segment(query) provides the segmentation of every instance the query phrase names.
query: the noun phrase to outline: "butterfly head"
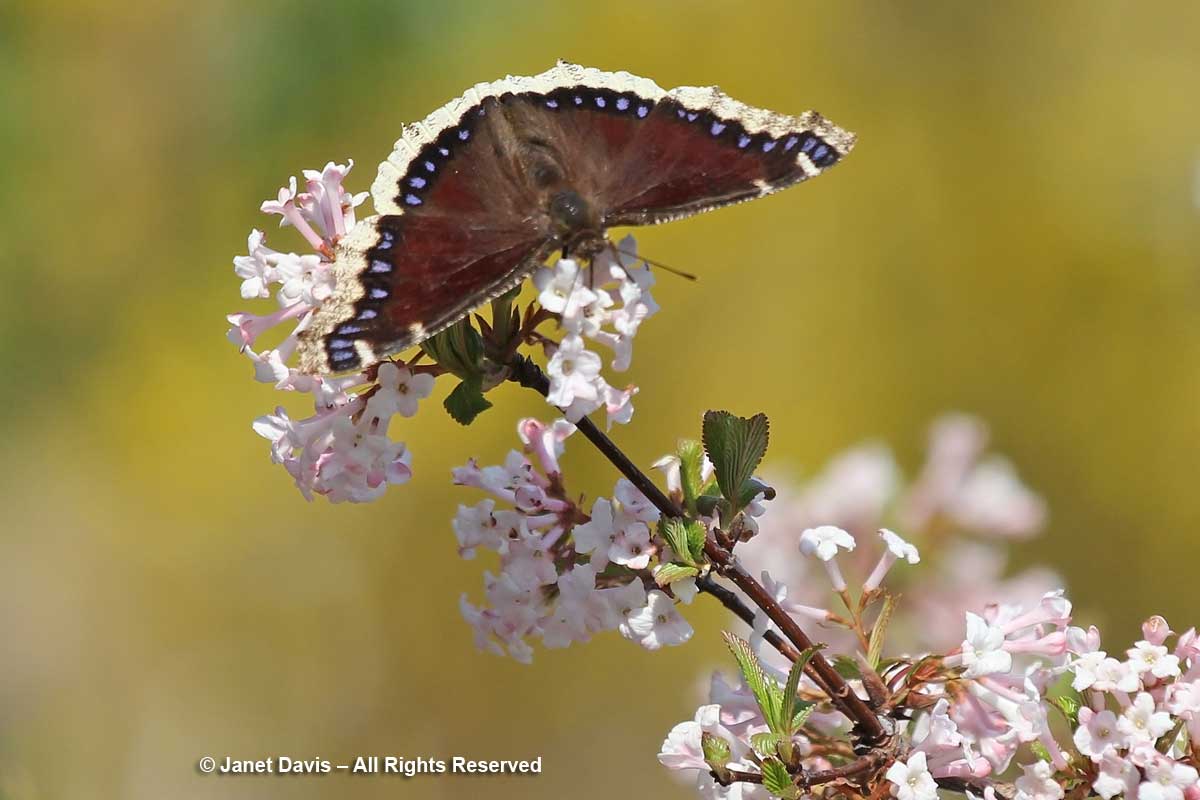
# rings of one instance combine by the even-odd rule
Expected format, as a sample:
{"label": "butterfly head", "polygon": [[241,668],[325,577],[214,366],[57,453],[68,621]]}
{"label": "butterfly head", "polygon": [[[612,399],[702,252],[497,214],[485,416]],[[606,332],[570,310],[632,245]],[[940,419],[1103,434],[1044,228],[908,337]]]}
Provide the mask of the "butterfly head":
{"label": "butterfly head", "polygon": [[603,250],[607,246],[602,224],[598,212],[579,193],[572,189],[567,188],[556,192],[549,198],[548,209],[550,221],[554,228],[555,237],[561,242],[564,249],[570,255],[589,259]]}

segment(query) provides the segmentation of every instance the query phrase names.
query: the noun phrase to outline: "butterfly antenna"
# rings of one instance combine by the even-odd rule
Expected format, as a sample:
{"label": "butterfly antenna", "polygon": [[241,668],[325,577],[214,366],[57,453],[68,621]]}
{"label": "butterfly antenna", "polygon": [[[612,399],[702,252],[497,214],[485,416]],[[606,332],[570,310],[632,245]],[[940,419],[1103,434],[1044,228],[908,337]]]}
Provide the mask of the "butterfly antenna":
{"label": "butterfly antenna", "polygon": [[[610,244],[615,253],[638,259],[639,260],[682,278],[691,281],[698,281],[697,275],[672,267],[664,263],[647,258],[643,255],[622,250]],[[618,257],[618,263],[621,263]]]}

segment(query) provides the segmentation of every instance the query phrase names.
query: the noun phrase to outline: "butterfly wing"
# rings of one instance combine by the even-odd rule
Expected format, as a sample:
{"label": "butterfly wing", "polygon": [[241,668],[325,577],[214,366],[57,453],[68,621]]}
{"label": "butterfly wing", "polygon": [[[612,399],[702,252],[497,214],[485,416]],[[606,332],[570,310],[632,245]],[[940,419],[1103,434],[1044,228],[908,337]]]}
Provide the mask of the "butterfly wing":
{"label": "butterfly wing", "polygon": [[488,122],[487,110],[495,110],[495,99],[489,96],[452,114],[442,108],[423,123],[408,128],[388,161],[383,164],[371,193],[379,216],[363,220],[338,245],[335,264],[336,294],[320,307],[299,343],[301,369],[309,373],[342,372],[359,369],[407,349],[514,286],[546,259],[545,227],[534,207],[535,199],[518,173],[509,141],[498,141],[496,128]]}
{"label": "butterfly wing", "polygon": [[654,107],[623,154],[623,159],[605,193],[605,226],[656,224],[767,195],[821,174],[850,152],[856,138],[813,111],[793,117],[745,105],[712,88],[680,87],[669,92]]}
{"label": "butterfly wing", "polygon": [[337,245],[335,294],[320,307],[298,341],[301,369],[312,374],[360,369],[420,342],[518,283],[546,259],[557,245],[533,164],[550,165],[556,184],[569,186],[600,212],[601,226],[654,224],[766,195],[821,173],[850,151],[855,138],[813,112],[792,117],[744,105],[711,88],[682,87],[666,92],[649,80],[621,72],[610,73],[561,62],[546,73],[477,85],[415,125],[408,126],[371,188],[378,216],[363,221]]}

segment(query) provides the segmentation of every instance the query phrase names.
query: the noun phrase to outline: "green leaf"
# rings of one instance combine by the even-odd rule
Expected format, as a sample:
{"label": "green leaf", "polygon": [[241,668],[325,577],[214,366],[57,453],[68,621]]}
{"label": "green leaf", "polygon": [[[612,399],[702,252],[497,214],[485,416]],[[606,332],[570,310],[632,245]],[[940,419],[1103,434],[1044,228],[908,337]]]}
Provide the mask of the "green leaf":
{"label": "green leaf", "polygon": [[815,704],[807,701],[801,701],[801,706],[796,712],[791,721],[791,727],[793,732],[797,732],[803,728],[815,707]]}
{"label": "green leaf", "polygon": [[887,629],[890,622],[895,605],[894,595],[886,594],[882,606],[873,626],[870,636],[867,660],[872,669],[878,668]]}
{"label": "green leaf", "polygon": [[1081,706],[1081,701],[1077,696],[1069,695],[1059,695],[1049,699],[1064,715],[1073,727],[1077,727],[1079,723],[1078,717]]}
{"label": "green leaf", "polygon": [[482,391],[482,381],[480,376],[476,375],[464,379],[444,400],[444,406],[446,410],[453,419],[463,425],[468,425],[482,412],[492,407],[492,403],[485,398]]}
{"label": "green leaf", "polygon": [[707,532],[703,524],[697,521],[692,520],[688,520],[686,524],[687,536],[687,541],[692,558],[695,563],[701,563],[704,559],[704,547],[707,536]]}
{"label": "green leaf", "polygon": [[795,715],[797,703],[797,694],[800,680],[806,666],[819,648],[814,645],[801,653],[797,661],[793,663],[789,673],[786,685],[783,690],[780,717],[785,733],[789,736],[795,732],[796,728],[791,724]]}
{"label": "green leaf", "polygon": [[751,735],[751,746],[759,755],[765,758],[776,756],[780,746],[787,738],[781,733],[764,732]]}
{"label": "green leaf", "polygon": [[711,767],[716,768],[725,766],[731,758],[731,748],[726,740],[707,731],[703,731],[701,738],[702,750],[705,761]]}
{"label": "green leaf", "polygon": [[1053,760],[1047,748],[1039,741],[1034,741],[1030,742],[1030,748],[1037,758],[1042,761],[1049,762]]}
{"label": "green leaf", "polygon": [[469,318],[464,318],[450,327],[423,342],[421,346],[422,350],[441,366],[464,381],[471,377],[480,375],[482,368],[483,344],[481,336],[470,323]]}
{"label": "green leaf", "polygon": [[798,797],[798,791],[789,772],[784,764],[778,758],[769,758],[763,760],[761,768],[763,776],[763,785],[772,795],[789,800]]}
{"label": "green leaf", "polygon": [[[724,498],[716,494],[709,494],[705,493],[697,497],[696,502],[696,510],[700,515],[711,517],[721,504],[725,503]],[[722,514],[722,519],[729,515]]]}
{"label": "green leaf", "polygon": [[699,569],[693,566],[676,563],[666,563],[659,566],[654,572],[654,578],[658,586],[663,587],[675,582],[681,580],[699,575]]}
{"label": "green leaf", "polygon": [[837,655],[832,660],[832,665],[839,675],[847,679],[860,679],[862,676],[860,668],[853,658],[843,655]]}
{"label": "green leaf", "polygon": [[782,691],[777,683],[767,676],[754,652],[746,641],[731,633],[724,631],[723,636],[738,665],[747,686],[755,698],[771,731],[777,733],[783,729],[780,718],[780,712],[783,700]]}
{"label": "green leaf", "polygon": [[497,343],[508,343],[518,330],[520,322],[519,313],[514,312],[513,303],[520,293],[522,286],[518,286],[493,300],[491,305],[492,313],[492,338]]}
{"label": "green leaf", "polygon": [[767,448],[769,423],[765,415],[758,414],[749,419],[738,417],[724,411],[708,411],[704,416],[702,429],[704,446],[709,458],[713,463],[718,484],[724,497],[734,504],[733,513],[741,510],[742,488],[750,479],[765,454]]}
{"label": "green leaf", "polygon": [[682,487],[687,507],[694,510],[694,505],[703,488],[702,474],[704,453],[703,446],[695,440],[684,440],[679,443],[677,455],[680,460],[680,472]]}
{"label": "green leaf", "polygon": [[693,558],[687,521],[680,518],[664,518],[659,520],[659,533],[667,543],[680,561],[689,566],[696,566],[695,558]]}

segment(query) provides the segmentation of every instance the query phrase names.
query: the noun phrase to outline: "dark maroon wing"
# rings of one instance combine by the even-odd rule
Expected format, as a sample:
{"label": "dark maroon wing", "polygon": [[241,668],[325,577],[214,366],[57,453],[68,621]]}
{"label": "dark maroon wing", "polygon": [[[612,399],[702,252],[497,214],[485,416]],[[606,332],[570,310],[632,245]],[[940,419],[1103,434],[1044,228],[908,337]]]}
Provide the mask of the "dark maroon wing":
{"label": "dark maroon wing", "polygon": [[654,224],[765,196],[813,177],[836,164],[853,147],[854,137],[812,111],[795,118],[749,107],[712,90],[675,90],[659,101],[641,125],[605,195],[605,226]]}
{"label": "dark maroon wing", "polygon": [[773,193],[818,174],[836,163],[852,149],[855,137],[811,111],[796,118],[741,104],[713,88],[683,87],[667,92],[649,90],[637,80],[606,73],[609,78],[602,86],[565,86],[521,98],[548,113],[537,123],[551,134],[546,137],[559,153],[570,181],[588,200],[602,209],[604,226],[653,224]]}
{"label": "dark maroon wing", "polygon": [[307,372],[343,372],[363,367],[408,348],[449,325],[515,285],[544,260],[546,240],[534,207],[535,199],[513,172],[515,168],[507,151],[497,143],[486,113],[497,102],[491,98],[464,111],[455,123],[430,136],[424,129],[409,128],[391,159],[382,166],[373,190],[377,209],[386,212],[357,226],[339,245],[336,265],[337,293],[318,310],[309,329],[300,335],[301,368]]}

